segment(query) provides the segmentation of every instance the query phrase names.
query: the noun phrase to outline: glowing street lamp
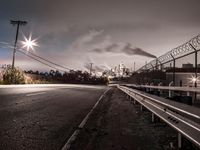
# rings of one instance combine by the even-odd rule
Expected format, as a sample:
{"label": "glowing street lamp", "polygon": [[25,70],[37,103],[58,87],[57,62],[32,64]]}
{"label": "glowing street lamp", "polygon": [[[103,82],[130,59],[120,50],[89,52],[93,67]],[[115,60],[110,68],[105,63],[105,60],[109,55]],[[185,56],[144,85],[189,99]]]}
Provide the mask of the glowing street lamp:
{"label": "glowing street lamp", "polygon": [[196,77],[192,77],[192,79],[191,79],[194,84],[197,80],[197,78]]}
{"label": "glowing street lamp", "polygon": [[193,77],[187,79],[191,80],[189,81],[192,82],[193,84],[197,84],[199,81],[198,77],[191,76]]}
{"label": "glowing street lamp", "polygon": [[31,50],[35,50],[34,49],[35,46],[39,46],[36,41],[38,40],[36,39],[32,39],[32,35],[30,33],[29,38],[26,38],[24,35],[24,41],[21,41],[22,45],[23,45],[22,48],[26,48],[28,52],[31,48]]}

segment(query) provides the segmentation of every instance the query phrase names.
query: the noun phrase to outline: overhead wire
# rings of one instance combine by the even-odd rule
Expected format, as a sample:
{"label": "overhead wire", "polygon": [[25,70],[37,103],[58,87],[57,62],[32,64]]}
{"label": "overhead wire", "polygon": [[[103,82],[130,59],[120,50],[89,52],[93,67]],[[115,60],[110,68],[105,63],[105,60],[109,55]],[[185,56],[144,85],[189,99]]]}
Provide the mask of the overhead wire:
{"label": "overhead wire", "polygon": [[[29,51],[27,52],[34,56],[39,58],[47,62],[62,68],[65,69],[70,70],[72,70],[64,66],[58,64],[49,60],[35,54]],[[23,50],[24,52],[25,50],[20,48],[20,49],[17,50],[21,51]]]}
{"label": "overhead wire", "polygon": [[[28,57],[36,61],[37,61],[51,68],[56,69],[56,70],[59,70],[59,71],[66,72],[66,70],[72,70],[64,66],[63,66],[44,58],[43,57],[39,56],[31,52],[30,51],[26,53],[24,49],[21,49],[21,48],[16,48],[16,51],[27,56]],[[0,44],[7,45],[1,48],[15,48],[10,43],[7,43],[7,42],[0,42]],[[56,65],[55,66],[50,65],[50,64]],[[60,68],[63,68],[63,69],[60,69]],[[39,58],[38,60],[37,58]],[[39,59],[41,59],[40,61]],[[46,64],[45,62],[47,62]],[[48,63],[50,63],[49,65]],[[57,66],[56,68],[55,66]],[[57,67],[59,67],[58,69]],[[37,58],[34,57],[37,57]],[[30,53],[28,54],[28,53]],[[44,62],[44,61],[46,61]],[[66,69],[64,70],[64,69]],[[30,54],[30,55],[29,55]],[[32,55],[32,56],[31,56]]]}

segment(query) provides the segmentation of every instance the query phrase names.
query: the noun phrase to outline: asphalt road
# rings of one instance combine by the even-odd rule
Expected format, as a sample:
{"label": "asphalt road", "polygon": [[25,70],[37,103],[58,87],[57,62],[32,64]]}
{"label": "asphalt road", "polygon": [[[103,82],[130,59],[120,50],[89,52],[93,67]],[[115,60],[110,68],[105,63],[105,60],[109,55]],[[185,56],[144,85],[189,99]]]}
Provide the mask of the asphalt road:
{"label": "asphalt road", "polygon": [[90,110],[99,98],[103,92],[108,88],[104,86],[94,86],[72,85],[38,85],[29,86],[0,86],[0,150],[21,150],[25,149],[32,150],[60,150],[70,136]]}

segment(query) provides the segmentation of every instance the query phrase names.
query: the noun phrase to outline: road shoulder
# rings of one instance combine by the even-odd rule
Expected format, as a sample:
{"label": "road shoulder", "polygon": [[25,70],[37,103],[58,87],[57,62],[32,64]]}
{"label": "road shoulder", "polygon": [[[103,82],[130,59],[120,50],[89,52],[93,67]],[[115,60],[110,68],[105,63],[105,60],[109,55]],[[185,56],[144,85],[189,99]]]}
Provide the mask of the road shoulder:
{"label": "road shoulder", "polygon": [[166,150],[170,149],[170,143],[174,143],[173,144],[175,148],[177,136],[175,131],[164,123],[163,122],[151,123],[151,114],[147,111],[140,111],[140,105],[134,105],[130,100],[126,99],[126,96],[116,88],[112,88],[106,95],[99,104],[97,108],[96,108],[83,129],[81,129],[79,134],[75,141],[72,143],[70,149],[73,150],[111,150],[109,149],[118,150],[128,150],[135,149],[141,150],[145,149],[152,150]]}

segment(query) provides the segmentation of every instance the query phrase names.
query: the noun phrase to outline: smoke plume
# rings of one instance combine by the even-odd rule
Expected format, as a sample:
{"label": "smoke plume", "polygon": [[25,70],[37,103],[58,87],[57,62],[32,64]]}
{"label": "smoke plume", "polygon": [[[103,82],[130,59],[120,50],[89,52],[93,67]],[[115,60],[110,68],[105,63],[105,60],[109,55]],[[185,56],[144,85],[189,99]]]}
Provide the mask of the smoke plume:
{"label": "smoke plume", "polygon": [[148,57],[152,58],[156,58],[156,56],[145,51],[140,48],[132,48],[130,43],[126,43],[128,44],[126,45],[125,46],[122,50],[122,52],[123,52],[128,55],[139,55]]}
{"label": "smoke plume", "polygon": [[114,53],[122,53],[128,55],[137,55],[144,56],[152,58],[156,58],[156,56],[143,50],[140,48],[133,48],[131,44],[129,43],[125,44],[127,45],[122,46],[116,43],[113,43],[103,48],[96,48],[92,50],[91,51],[91,52],[100,53],[109,53],[107,52]]}

